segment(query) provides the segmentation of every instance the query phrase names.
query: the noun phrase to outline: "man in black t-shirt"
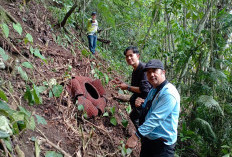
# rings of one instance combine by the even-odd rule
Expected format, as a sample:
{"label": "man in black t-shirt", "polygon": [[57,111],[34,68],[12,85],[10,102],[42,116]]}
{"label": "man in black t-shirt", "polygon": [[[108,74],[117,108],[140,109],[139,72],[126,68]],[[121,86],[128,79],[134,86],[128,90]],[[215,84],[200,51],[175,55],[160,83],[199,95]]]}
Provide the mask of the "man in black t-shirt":
{"label": "man in black t-shirt", "polygon": [[135,106],[135,100],[139,97],[145,99],[148,93],[151,88],[151,86],[147,79],[146,73],[144,71],[145,64],[140,61],[139,60],[140,55],[138,50],[137,47],[131,46],[129,46],[124,52],[124,54],[126,57],[127,64],[133,67],[132,77],[131,81],[131,85],[129,85],[123,82],[118,79],[115,79],[113,82],[117,84],[117,87],[121,88],[123,90],[127,90],[133,93],[133,94],[130,99],[130,102],[132,110],[130,117],[132,121],[136,128],[137,129],[139,125],[139,114],[141,110],[141,109]]}

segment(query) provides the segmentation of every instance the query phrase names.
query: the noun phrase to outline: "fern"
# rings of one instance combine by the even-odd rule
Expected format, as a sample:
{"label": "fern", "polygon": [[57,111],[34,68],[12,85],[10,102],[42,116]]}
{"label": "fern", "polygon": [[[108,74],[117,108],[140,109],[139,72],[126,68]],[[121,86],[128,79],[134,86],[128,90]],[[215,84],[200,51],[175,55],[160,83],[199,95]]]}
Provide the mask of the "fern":
{"label": "fern", "polygon": [[224,116],[224,113],[218,102],[215,100],[214,100],[212,96],[202,95],[198,98],[197,103],[201,108],[201,104],[202,105],[207,109],[210,111],[216,111],[218,115],[219,114],[220,116]]}
{"label": "fern", "polygon": [[208,69],[210,70],[209,73],[209,79],[215,82],[219,83],[223,81],[226,81],[227,80],[227,76],[225,75],[223,71],[216,69],[212,68]]}
{"label": "fern", "polygon": [[216,136],[210,124],[206,121],[200,118],[196,118],[194,121],[195,126],[194,126],[195,128],[203,138],[204,138],[214,141],[216,140]]}

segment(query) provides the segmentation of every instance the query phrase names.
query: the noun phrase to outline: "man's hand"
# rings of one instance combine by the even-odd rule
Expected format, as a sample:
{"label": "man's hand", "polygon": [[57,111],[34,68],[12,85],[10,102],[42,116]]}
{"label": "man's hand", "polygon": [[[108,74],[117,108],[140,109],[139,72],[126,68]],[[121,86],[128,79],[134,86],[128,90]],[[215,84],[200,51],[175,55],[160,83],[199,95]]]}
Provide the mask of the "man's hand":
{"label": "man's hand", "polygon": [[118,87],[122,89],[123,90],[127,90],[128,89],[128,85],[126,83],[122,83],[116,86],[117,87]]}
{"label": "man's hand", "polygon": [[138,107],[139,107],[144,103],[144,99],[143,99],[139,97],[138,97],[135,102],[135,106]]}
{"label": "man's hand", "polygon": [[139,139],[134,133],[128,140],[127,139],[126,146],[124,147],[128,148],[132,148],[136,147],[137,144]]}
{"label": "man's hand", "polygon": [[112,80],[112,82],[118,85],[119,84],[124,83],[118,78],[114,78],[116,79]]}
{"label": "man's hand", "polygon": [[128,85],[120,80],[119,78],[115,78],[112,82],[116,84],[117,85],[116,88],[119,88],[123,90],[127,90],[128,89]]}

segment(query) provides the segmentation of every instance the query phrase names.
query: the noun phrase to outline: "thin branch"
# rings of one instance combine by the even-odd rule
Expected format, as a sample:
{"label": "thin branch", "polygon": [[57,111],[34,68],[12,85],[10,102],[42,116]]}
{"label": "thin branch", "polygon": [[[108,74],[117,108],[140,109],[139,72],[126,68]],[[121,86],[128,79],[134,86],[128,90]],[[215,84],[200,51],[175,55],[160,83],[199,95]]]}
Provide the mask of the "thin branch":
{"label": "thin branch", "polygon": [[64,18],[60,24],[58,24],[58,26],[63,27],[64,27],[67,21],[67,20],[75,10],[78,5],[77,6],[77,2],[76,0],[74,4],[66,14]]}
{"label": "thin branch", "polygon": [[1,143],[5,152],[5,157],[8,157],[9,153],[5,143],[3,139],[0,139],[0,143]]}
{"label": "thin branch", "polygon": [[36,130],[44,137],[40,137],[38,140],[42,142],[43,144],[44,142],[47,143],[56,149],[64,155],[64,157],[71,157],[71,155],[69,154],[57,145],[51,142],[40,129],[36,128]]}
{"label": "thin branch", "polygon": [[85,119],[84,118],[82,115],[82,119],[85,123],[86,122],[90,124],[96,128],[106,133],[107,135],[110,139],[110,140],[112,143],[113,145],[113,141],[112,138],[109,134],[108,131],[103,129],[96,125]]}

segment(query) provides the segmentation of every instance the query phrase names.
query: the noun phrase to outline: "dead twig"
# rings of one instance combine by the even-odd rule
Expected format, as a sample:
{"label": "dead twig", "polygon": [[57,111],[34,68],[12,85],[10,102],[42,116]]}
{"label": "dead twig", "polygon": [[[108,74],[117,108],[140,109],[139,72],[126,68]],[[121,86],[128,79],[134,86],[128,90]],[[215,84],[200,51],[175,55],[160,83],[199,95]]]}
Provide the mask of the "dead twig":
{"label": "dead twig", "polygon": [[56,149],[64,155],[64,157],[71,157],[71,155],[66,152],[61,148],[57,145],[53,143],[47,139],[40,137],[40,139],[38,139],[42,142],[40,143],[46,142],[47,143]]}
{"label": "dead twig", "polygon": [[12,16],[11,15],[8,11],[7,11],[1,6],[0,5],[0,10],[2,10],[12,22],[16,23],[14,24],[18,23],[16,19]]}
{"label": "dead twig", "polygon": [[70,124],[68,120],[64,120],[65,123],[68,127],[69,128],[78,136],[79,136],[79,137],[83,135],[80,135],[78,131]]}
{"label": "dead twig", "polygon": [[103,156],[115,156],[119,151],[120,153],[120,149],[117,150],[113,153],[108,153]]}
{"label": "dead twig", "polygon": [[39,140],[41,143],[47,142],[45,143],[47,143],[56,149],[64,155],[64,157],[71,157],[71,155],[66,152],[61,148],[57,145],[51,142],[44,134],[44,133],[37,128],[35,129],[44,137],[40,137]]}
{"label": "dead twig", "polygon": [[96,128],[104,132],[105,133],[106,133],[110,140],[112,144],[114,144],[111,136],[109,135],[108,131],[101,128],[97,126],[89,121],[85,119],[84,118],[82,115],[82,119],[85,123],[86,122],[90,124]]}
{"label": "dead twig", "polygon": [[5,152],[5,156],[8,157],[8,155],[9,153],[5,143],[2,138],[1,140],[0,138],[0,143],[1,143]]}
{"label": "dead twig", "polygon": [[[3,89],[7,91],[15,102],[17,106],[18,107],[19,107],[18,103],[13,95],[8,89],[3,86],[2,87]],[[19,101],[19,103],[20,103],[20,102]]]}
{"label": "dead twig", "polygon": [[25,155],[23,151],[22,151],[18,145],[18,143],[15,148],[15,150],[18,155],[18,157],[25,157]]}

